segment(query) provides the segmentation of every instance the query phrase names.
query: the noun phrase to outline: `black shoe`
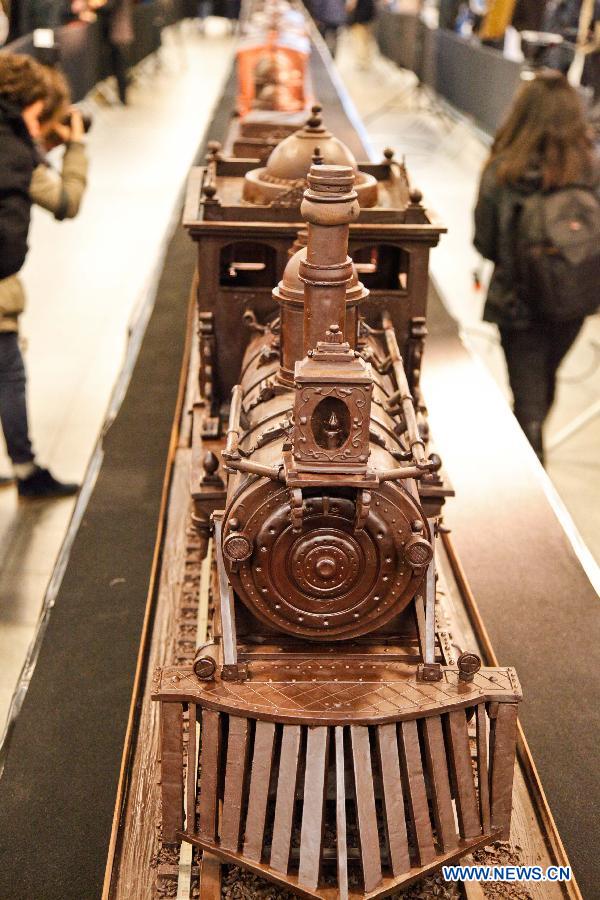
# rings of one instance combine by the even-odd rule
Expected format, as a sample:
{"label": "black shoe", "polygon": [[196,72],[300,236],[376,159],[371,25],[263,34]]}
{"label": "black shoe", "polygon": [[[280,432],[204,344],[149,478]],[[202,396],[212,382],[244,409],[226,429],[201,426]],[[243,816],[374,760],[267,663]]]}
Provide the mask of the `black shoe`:
{"label": "black shoe", "polygon": [[79,485],[72,483],[63,483],[54,478],[49,470],[36,466],[33,472],[26,478],[22,479],[18,479],[18,493],[20,498],[35,499],[48,499],[72,496],[78,493],[79,489]]}
{"label": "black shoe", "polygon": [[14,485],[17,482],[14,476],[0,476],[0,489]]}

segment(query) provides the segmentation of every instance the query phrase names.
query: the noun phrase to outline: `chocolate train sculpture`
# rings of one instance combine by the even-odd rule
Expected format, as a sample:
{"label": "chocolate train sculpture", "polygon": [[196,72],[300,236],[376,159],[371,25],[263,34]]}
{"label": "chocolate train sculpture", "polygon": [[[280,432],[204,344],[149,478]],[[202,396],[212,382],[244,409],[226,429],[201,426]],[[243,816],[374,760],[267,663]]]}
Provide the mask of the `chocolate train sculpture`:
{"label": "chocolate train sculpture", "polygon": [[[293,113],[306,110],[308,103],[307,93],[309,86],[308,62],[311,48],[303,13],[284,0],[259,4],[244,4],[255,8],[245,8],[241,25],[243,37],[236,53],[236,64],[238,89],[236,106],[239,117],[253,119],[253,112],[275,111],[279,113]],[[242,133],[242,137],[252,137],[251,133]],[[264,117],[258,116],[258,122],[264,122]]]}
{"label": "chocolate train sculpture", "polygon": [[[512,668],[483,668],[477,655],[465,652],[452,664],[436,628],[436,543],[444,491],[439,458],[428,450],[418,378],[422,340],[416,355],[409,292],[371,297],[348,254],[349,235],[361,216],[355,166],[317,161],[308,173],[299,212],[307,230],[296,242],[271,301],[279,314],[258,323],[246,345],[231,396],[221,479],[218,458],[207,452],[192,477],[199,482],[197,525],[208,540],[207,514],[211,511],[216,564],[212,639],[190,664],[158,670],[152,697],[161,704],[162,842],[187,842],[226,861],[252,871],[303,897],[381,897],[509,832],[520,686]],[[207,417],[223,414],[225,397],[198,404]],[[423,239],[432,241],[423,220]],[[200,428],[193,441],[202,447]],[[184,742],[185,717],[191,726]]]}

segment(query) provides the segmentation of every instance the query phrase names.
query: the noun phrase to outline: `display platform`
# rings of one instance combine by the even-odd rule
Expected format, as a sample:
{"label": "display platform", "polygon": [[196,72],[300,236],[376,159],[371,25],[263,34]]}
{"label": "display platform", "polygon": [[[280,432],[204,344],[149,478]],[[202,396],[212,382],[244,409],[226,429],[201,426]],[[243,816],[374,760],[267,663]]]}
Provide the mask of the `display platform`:
{"label": "display platform", "polygon": [[[181,392],[187,306],[195,259],[191,241],[178,229],[169,248],[155,306],[124,404],[105,441],[105,462],[74,547],[24,706],[15,728],[0,789],[0,896],[9,900],[97,897],[101,896],[118,788],[128,791],[130,757],[119,777],[141,634],[144,629],[147,591],[170,547],[156,541],[166,522],[164,467],[173,460],[173,412]],[[548,499],[541,472],[504,403],[462,345],[455,325],[434,293],[431,301],[424,387],[437,444],[458,494],[448,507],[447,522],[501,662],[517,667],[525,695],[523,721],[553,810],[585,896],[594,896],[597,871],[594,851],[600,835],[594,815],[600,789],[594,775],[597,673],[590,671],[599,625],[595,594]],[[323,60],[315,53],[312,78],[331,127],[350,145],[353,125],[344,114]],[[206,138],[222,138],[233,103],[233,84],[230,80]],[[135,713],[144,699],[134,693]],[[143,821],[145,796],[137,813]],[[154,820],[145,824],[152,835]]]}

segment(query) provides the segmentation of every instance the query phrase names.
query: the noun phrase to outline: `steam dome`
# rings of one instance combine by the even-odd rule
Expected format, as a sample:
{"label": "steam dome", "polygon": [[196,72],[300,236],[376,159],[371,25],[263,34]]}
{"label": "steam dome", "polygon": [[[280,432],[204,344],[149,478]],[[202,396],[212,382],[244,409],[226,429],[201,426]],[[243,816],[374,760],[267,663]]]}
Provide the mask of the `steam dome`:
{"label": "steam dome", "polygon": [[290,205],[296,205],[296,193],[306,187],[306,175],[315,162],[331,165],[351,166],[356,174],[355,190],[357,191],[359,204],[363,207],[376,206],[378,195],[376,178],[358,170],[357,162],[349,148],[324,127],[320,114],[322,108],[314,106],[310,117],[303,128],[282,140],[273,150],[265,166],[248,172],[245,177],[243,195],[246,201],[263,205],[282,199],[286,194],[290,193]]}

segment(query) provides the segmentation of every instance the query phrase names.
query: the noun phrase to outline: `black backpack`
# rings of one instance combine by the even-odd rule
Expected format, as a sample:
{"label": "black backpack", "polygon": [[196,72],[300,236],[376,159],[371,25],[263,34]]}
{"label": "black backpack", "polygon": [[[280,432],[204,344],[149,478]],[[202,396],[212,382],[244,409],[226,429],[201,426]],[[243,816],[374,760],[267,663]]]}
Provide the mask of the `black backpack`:
{"label": "black backpack", "polygon": [[600,199],[593,188],[577,185],[546,191],[535,191],[519,201],[516,224],[515,271],[518,292],[539,320],[566,321],[584,317],[595,312],[600,304]]}

